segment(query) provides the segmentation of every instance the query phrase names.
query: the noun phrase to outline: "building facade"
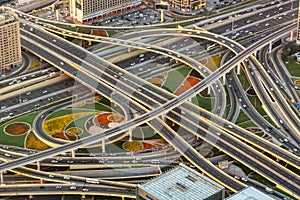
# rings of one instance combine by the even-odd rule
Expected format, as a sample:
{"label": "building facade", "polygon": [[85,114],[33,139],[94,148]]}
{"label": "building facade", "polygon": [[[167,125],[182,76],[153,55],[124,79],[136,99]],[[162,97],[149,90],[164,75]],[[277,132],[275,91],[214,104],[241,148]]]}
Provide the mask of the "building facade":
{"label": "building facade", "polygon": [[[300,10],[298,10],[298,16],[297,31],[296,42],[299,46],[300,44]],[[298,8],[300,8],[300,3],[299,6]],[[299,4],[300,2],[300,0],[299,0]]]}
{"label": "building facade", "polygon": [[196,10],[198,10],[206,6],[206,0],[169,0],[170,7],[174,8],[172,9],[177,9],[186,12]]}
{"label": "building facade", "polygon": [[137,6],[141,4],[141,0],[70,0],[70,16],[77,20],[81,22],[89,20],[97,17],[116,12],[121,11],[125,9]]}
{"label": "building facade", "polygon": [[15,15],[8,13],[3,10],[0,10],[0,67],[1,71],[3,69],[10,68],[12,65],[21,63],[22,61],[21,47],[20,36],[20,27],[19,22],[16,17]]}

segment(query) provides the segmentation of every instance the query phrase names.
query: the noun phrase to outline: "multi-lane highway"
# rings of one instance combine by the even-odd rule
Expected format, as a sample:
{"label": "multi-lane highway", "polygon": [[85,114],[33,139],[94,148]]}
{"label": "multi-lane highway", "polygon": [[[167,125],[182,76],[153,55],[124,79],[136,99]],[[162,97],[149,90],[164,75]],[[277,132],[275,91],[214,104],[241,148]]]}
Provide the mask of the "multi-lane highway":
{"label": "multi-lane highway", "polygon": [[[62,40],[57,41],[57,37],[42,31],[36,30],[35,26],[28,28],[32,25],[24,22],[25,26],[22,32],[22,42],[24,46],[65,72],[69,75],[95,91],[113,99],[124,109],[134,109],[142,116],[134,119],[129,118],[128,122],[104,132],[97,136],[92,136],[70,144],[66,144],[59,147],[12,161],[1,165],[1,171],[10,169],[44,159],[57,154],[99,141],[105,138],[115,136],[137,125],[147,122],[183,155],[192,163],[212,177],[234,191],[241,189],[244,185],[225,175],[208,163],[184,140],[171,129],[162,120],[154,118],[164,115],[186,129],[206,140],[277,184],[292,195],[300,197],[300,189],[293,185],[300,186],[298,176],[235,138],[226,134],[225,130],[245,140],[250,140],[252,144],[276,155],[295,166],[299,166],[299,158],[284,150],[278,149],[270,143],[265,143],[258,137],[251,137],[240,128],[206,111],[194,107],[188,103],[182,103],[209,86],[213,86],[215,81],[224,75],[242,61],[261,48],[261,41],[255,43],[247,49],[244,49],[236,43],[220,36],[206,32],[187,30],[154,30],[152,35],[166,34],[190,37],[204,38],[221,44],[239,54],[230,60],[190,90],[177,97],[172,96],[166,92],[155,87],[104,60],[95,57],[79,48],[66,43]],[[196,61],[176,52],[136,42],[98,37],[93,39],[108,43],[121,45],[156,52],[180,61],[185,64],[203,72],[205,69]],[[278,105],[284,108],[288,122],[288,128],[295,134],[298,130],[297,119],[288,109],[284,103]],[[296,25],[292,24],[264,38],[264,42],[269,42],[280,37],[292,29]],[[108,86],[123,94],[127,103],[123,105],[119,99]],[[248,110],[247,104],[242,104],[243,109]],[[270,79],[266,78],[265,84],[269,84]],[[267,132],[270,126],[263,126]],[[264,91],[259,96],[267,96]],[[277,101],[281,101],[283,97],[279,96]],[[251,63],[256,61],[252,56]],[[100,66],[97,70],[92,66]],[[297,140],[297,133],[293,138]],[[141,31],[142,36],[147,35]],[[242,98],[246,99],[241,92]],[[131,99],[125,98],[130,95]],[[48,49],[44,51],[43,46]],[[209,124],[206,119],[210,120]],[[68,52],[72,52],[71,56]]]}

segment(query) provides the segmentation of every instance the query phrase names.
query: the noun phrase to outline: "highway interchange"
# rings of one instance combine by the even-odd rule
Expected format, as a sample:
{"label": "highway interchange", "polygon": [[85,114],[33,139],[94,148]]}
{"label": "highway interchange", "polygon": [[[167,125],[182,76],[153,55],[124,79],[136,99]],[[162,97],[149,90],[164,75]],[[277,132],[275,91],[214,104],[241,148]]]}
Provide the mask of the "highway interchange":
{"label": "highway interchange", "polygon": [[[300,197],[299,176],[283,167],[260,152],[250,147],[233,136],[246,140],[256,147],[273,155],[296,167],[299,167],[299,125],[299,118],[291,109],[280,92],[280,85],[273,82],[264,68],[253,55],[268,43],[278,39],[295,29],[295,23],[283,21],[284,17],[280,17],[284,26],[278,25],[273,33],[266,35],[261,39],[246,48],[230,39],[203,30],[167,29],[157,29],[135,32],[134,37],[160,37],[164,35],[196,38],[210,40],[228,48],[237,55],[229,60],[222,67],[211,73],[200,63],[194,59],[181,53],[163,47],[126,40],[133,37],[129,33],[128,38],[124,37],[120,39],[97,37],[74,33],[70,35],[66,30],[53,29],[65,35],[77,37],[91,41],[100,41],[105,43],[139,49],[145,52],[149,51],[167,56],[193,68],[204,78],[199,84],[177,97],[161,89],[154,86],[121,68],[117,65],[111,63],[46,31],[36,29],[36,25],[21,19],[22,46],[31,51],[79,82],[96,92],[116,102],[124,110],[127,122],[119,126],[108,130],[102,133],[71,143],[62,145],[58,147],[24,157],[18,157],[13,161],[1,164],[0,168],[2,172],[26,165],[37,161],[41,161],[53,156],[107,139],[122,134],[127,130],[146,122],[178,151],[183,156],[199,169],[212,178],[234,191],[242,189],[245,185],[226,174],[211,164],[192,147],[182,136],[178,135],[161,119],[167,118],[188,131],[220,149],[235,159],[249,167],[276,184],[280,188],[295,197]],[[226,76],[228,88],[232,88],[236,98],[233,102],[241,107],[253,120],[259,127],[279,140],[288,139],[286,145],[294,154],[278,147],[222,118],[224,110],[224,88],[220,85],[221,81],[215,81]],[[269,116],[279,116],[275,108],[270,102],[270,87],[275,91],[271,98],[279,103],[276,108],[281,107],[282,119],[274,117],[278,125],[283,125],[280,120],[284,121],[284,130],[279,130],[268,122],[257,113],[241,88],[233,71],[229,74],[224,75],[246,59],[245,68],[262,102],[267,106]],[[213,112],[209,112],[186,101],[207,87],[211,87],[216,99]],[[284,14],[284,10],[289,9],[291,4],[287,3],[282,6],[282,16],[293,16]],[[98,194],[103,194],[103,190],[109,193],[111,188],[99,188]],[[53,190],[52,186],[44,185],[41,189],[46,191]],[[97,190],[97,186],[91,186],[86,192]],[[291,104],[295,104],[295,95],[289,99]],[[263,19],[260,24],[266,23],[270,26],[272,20],[267,22]],[[229,25],[224,25],[225,33],[228,28],[232,25],[229,21]],[[279,21],[279,12],[272,11]],[[249,33],[249,30],[240,31],[240,35]],[[39,117],[40,122],[35,124],[38,129],[43,117]],[[111,189],[118,194],[123,193],[118,189]],[[73,190],[67,184],[66,188],[69,192]],[[236,27],[244,24],[235,21]],[[43,131],[39,130],[40,137],[44,137]],[[256,77],[251,74],[259,72]],[[260,30],[258,25],[253,28]],[[84,190],[79,185],[79,191]],[[241,19],[241,21],[248,21],[248,19]],[[172,162],[162,163],[163,164],[171,164]],[[127,193],[133,192],[125,189]],[[278,11],[278,5],[274,9]],[[275,16],[269,16],[271,20]],[[92,66],[98,66],[97,70]],[[57,146],[53,140],[53,146]],[[51,178],[52,181],[58,181]],[[50,141],[47,137],[45,140]]]}

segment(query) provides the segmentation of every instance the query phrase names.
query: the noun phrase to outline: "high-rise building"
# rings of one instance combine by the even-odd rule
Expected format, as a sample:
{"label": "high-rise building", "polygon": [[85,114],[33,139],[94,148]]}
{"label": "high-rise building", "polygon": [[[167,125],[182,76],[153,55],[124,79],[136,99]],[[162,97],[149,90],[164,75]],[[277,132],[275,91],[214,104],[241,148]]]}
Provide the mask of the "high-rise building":
{"label": "high-rise building", "polygon": [[206,6],[206,0],[168,0],[170,5],[170,7],[183,11],[190,11],[197,10]]}
{"label": "high-rise building", "polygon": [[177,199],[200,200],[223,200],[225,197],[225,188],[214,181],[198,172],[187,166],[181,163],[179,166],[143,184],[138,184],[137,189],[136,200],[162,200]]}
{"label": "high-rise building", "polygon": [[141,4],[141,0],[70,0],[70,15],[75,19],[81,22],[102,16],[107,14],[116,12],[129,8],[140,5]]}
{"label": "high-rise building", "polygon": [[20,35],[20,26],[16,16],[15,15],[10,13],[3,9],[4,10],[0,10],[0,69],[10,68],[13,64],[18,64],[22,62],[21,48]]}

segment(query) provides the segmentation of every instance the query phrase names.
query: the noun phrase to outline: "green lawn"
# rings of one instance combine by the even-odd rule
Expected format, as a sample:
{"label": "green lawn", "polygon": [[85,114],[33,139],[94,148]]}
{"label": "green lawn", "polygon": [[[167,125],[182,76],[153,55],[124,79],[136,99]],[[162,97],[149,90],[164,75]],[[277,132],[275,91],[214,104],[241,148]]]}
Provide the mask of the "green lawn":
{"label": "green lawn", "polygon": [[248,177],[259,182],[267,186],[268,187],[272,188],[275,187],[275,184],[274,184],[270,181],[266,179],[260,175],[256,173],[253,173]]}
{"label": "green lawn", "polygon": [[238,77],[242,85],[244,90],[248,89],[250,86],[250,85],[247,78],[246,79],[246,75],[244,73],[240,73],[242,74],[238,75]]}
{"label": "green lawn", "polygon": [[80,108],[84,109],[88,109],[99,110],[104,111],[111,112],[111,109],[107,106],[103,104],[99,103],[87,103],[87,104],[79,108],[82,109]]}
{"label": "green lawn", "polygon": [[211,111],[213,107],[213,103],[214,99],[210,98],[204,98],[199,95],[197,95],[193,98],[192,99],[192,103],[209,111]]}
{"label": "green lawn", "polygon": [[286,63],[286,66],[292,76],[300,77],[300,63],[294,60],[295,59],[291,56],[289,57],[288,58],[288,63]]}
{"label": "green lawn", "polygon": [[241,128],[253,127],[257,127],[257,126],[254,122],[250,121],[248,121],[239,126],[243,127]]}
{"label": "green lawn", "polygon": [[73,127],[77,127],[82,129],[83,130],[83,134],[80,135],[79,138],[83,138],[89,136],[90,136],[90,132],[89,134],[87,130],[86,132],[85,125],[86,121],[91,117],[94,115],[88,115],[86,116],[81,117],[77,119],[76,119],[66,126],[65,129],[66,131],[69,128]]}
{"label": "green lawn", "polygon": [[55,112],[54,112],[47,117],[47,120],[58,117],[70,114],[72,114],[84,112],[90,112],[91,110],[84,109],[78,108],[74,109],[76,108],[64,108],[66,109],[59,110]]}
{"label": "green lawn", "polygon": [[249,120],[249,117],[242,111],[244,110],[240,110],[240,113],[237,119],[236,124],[238,124]]}
{"label": "green lawn", "polygon": [[0,143],[2,144],[14,146],[24,147],[24,142],[26,135],[15,136],[11,136],[4,133],[4,130],[3,130],[5,126],[14,122],[25,122],[31,125],[32,127],[32,124],[35,118],[38,114],[38,112],[34,112],[29,114],[28,114],[14,119],[7,122],[0,126]]}
{"label": "green lawn", "polygon": [[181,84],[185,79],[187,75],[188,75],[191,70],[192,69],[187,67],[183,67],[169,72],[168,73],[167,77],[163,85],[163,88],[173,93]]}
{"label": "green lawn", "polygon": [[250,101],[255,108],[260,114],[261,115],[263,116],[267,114],[266,113],[262,107],[262,105],[258,97],[256,96],[249,96],[248,94],[248,97]]}

